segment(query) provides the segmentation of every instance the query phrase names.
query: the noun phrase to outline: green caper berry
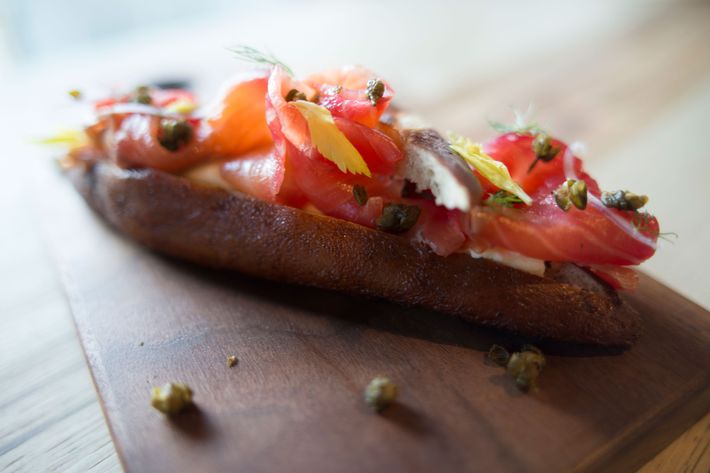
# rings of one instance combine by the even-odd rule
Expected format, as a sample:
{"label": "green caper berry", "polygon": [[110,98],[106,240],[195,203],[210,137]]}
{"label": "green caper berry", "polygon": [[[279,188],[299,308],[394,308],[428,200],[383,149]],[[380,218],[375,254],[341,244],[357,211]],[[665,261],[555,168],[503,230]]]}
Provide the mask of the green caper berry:
{"label": "green caper berry", "polygon": [[378,219],[376,223],[378,230],[396,234],[404,233],[414,226],[417,221],[421,211],[418,206],[392,203],[391,203],[387,203],[384,208],[382,214]]}
{"label": "green caper berry", "polygon": [[525,344],[521,346],[521,352],[530,352],[535,353],[539,355],[543,354],[541,350],[535,346],[530,344]]}
{"label": "green caper berry", "polygon": [[512,354],[507,365],[506,370],[514,379],[516,385],[520,390],[525,391],[529,390],[535,383],[544,365],[544,357],[534,352],[527,351],[517,352]]}
{"label": "green caper berry", "polygon": [[353,185],[353,193],[355,200],[358,204],[358,205],[363,206],[367,204],[368,198],[368,194],[366,188],[361,185]]}
{"label": "green caper berry", "polygon": [[535,154],[536,158],[531,164],[528,170],[528,173],[532,171],[539,161],[548,162],[555,158],[558,153],[559,153],[560,149],[552,146],[552,142],[550,138],[547,134],[540,132],[535,137],[532,143],[532,148]]}
{"label": "green caper berry", "polygon": [[154,387],[151,391],[151,405],[156,409],[167,415],[171,415],[176,414],[183,410],[192,403],[193,393],[191,389],[186,385],[181,383],[168,383],[161,387]]}
{"label": "green caper berry", "polygon": [[133,101],[137,103],[148,105],[152,104],[152,99],[150,95],[150,89],[146,86],[138,86],[135,90]]}
{"label": "green caper berry", "polygon": [[626,211],[635,211],[643,207],[649,200],[647,196],[643,195],[639,195],[629,191],[618,190],[612,193],[608,192],[603,192],[601,198],[603,204],[608,207]]}
{"label": "green caper berry", "polygon": [[285,98],[286,101],[289,102],[297,100],[307,100],[307,96],[302,92],[296,89],[290,89]]}
{"label": "green caper berry", "polygon": [[377,105],[378,100],[384,95],[385,89],[385,85],[381,80],[377,79],[370,79],[367,83],[366,89],[366,93],[373,107]]}
{"label": "green caper berry", "polygon": [[553,193],[554,198],[555,202],[560,209],[566,212],[571,208],[572,203],[570,199],[570,195],[569,188],[565,182],[556,189]]}
{"label": "green caper berry", "polygon": [[586,182],[582,180],[568,180],[567,185],[570,191],[570,199],[574,206],[580,210],[584,210],[587,205],[587,196],[588,194]]}
{"label": "green caper berry", "polygon": [[537,356],[538,363],[540,364],[541,368],[545,366],[546,362],[546,358],[544,356],[543,352],[538,348],[530,344],[524,344],[521,348],[521,352],[526,353],[531,353]]}
{"label": "green caper berry", "polygon": [[378,413],[388,406],[395,402],[398,394],[398,386],[391,381],[387,377],[378,376],[369,383],[364,392],[364,399],[366,403]]}
{"label": "green caper berry", "polygon": [[191,124],[185,120],[163,119],[160,124],[160,130],[158,140],[161,145],[166,149],[170,151],[176,151],[182,146],[186,144],[191,140],[193,133],[193,129]]}
{"label": "green caper berry", "polygon": [[494,343],[489,350],[487,355],[488,359],[497,365],[504,367],[506,367],[510,358],[508,350],[501,346]]}
{"label": "green caper berry", "polygon": [[626,191],[624,194],[626,201],[631,209],[635,211],[645,206],[649,199],[647,195],[639,195],[629,191]]}

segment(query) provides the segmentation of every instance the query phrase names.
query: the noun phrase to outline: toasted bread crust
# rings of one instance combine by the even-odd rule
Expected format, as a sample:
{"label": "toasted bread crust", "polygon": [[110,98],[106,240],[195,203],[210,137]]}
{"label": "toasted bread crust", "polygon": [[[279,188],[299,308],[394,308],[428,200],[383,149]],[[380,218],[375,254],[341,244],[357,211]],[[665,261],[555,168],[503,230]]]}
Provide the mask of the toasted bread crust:
{"label": "toasted bread crust", "polygon": [[258,200],[248,196],[198,184],[180,177],[154,170],[125,170],[103,162],[77,164],[67,171],[75,186],[91,207],[122,232],[154,250],[203,265],[234,270],[264,278],[376,297],[453,314],[483,325],[504,329],[528,337],[613,346],[629,346],[639,334],[640,322],[638,314],[613,291],[586,272],[574,267],[550,272],[550,277],[541,278],[483,259],[475,259],[463,254],[441,257],[423,247],[414,246],[406,239],[333,218],[310,214],[297,209]]}

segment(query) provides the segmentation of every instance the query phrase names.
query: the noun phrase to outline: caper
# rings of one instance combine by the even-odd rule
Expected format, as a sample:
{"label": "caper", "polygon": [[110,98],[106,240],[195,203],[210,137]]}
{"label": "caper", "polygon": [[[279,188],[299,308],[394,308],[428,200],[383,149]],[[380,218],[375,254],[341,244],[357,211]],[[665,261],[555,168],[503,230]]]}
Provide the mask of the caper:
{"label": "caper", "polygon": [[168,383],[161,387],[154,387],[151,391],[151,405],[158,410],[168,415],[172,415],[181,411],[192,403],[193,392],[188,386],[182,383]]}
{"label": "caper", "polygon": [[514,352],[510,357],[506,369],[509,374],[513,376],[516,386],[523,391],[527,391],[534,385],[537,378],[545,365],[545,359],[541,352],[530,351]]}
{"label": "caper", "polygon": [[554,198],[557,205],[560,209],[566,212],[571,208],[572,203],[570,199],[570,192],[566,182],[565,182],[556,189],[553,193]]}
{"label": "caper", "polygon": [[398,234],[406,232],[416,224],[421,211],[418,206],[392,203],[387,203],[384,208],[382,215],[378,218],[376,224],[378,230]]}
{"label": "caper", "polygon": [[488,359],[499,366],[506,367],[508,363],[510,356],[508,350],[501,346],[494,343],[489,350],[487,355]]}
{"label": "caper", "polygon": [[536,158],[531,164],[528,170],[528,173],[532,171],[539,161],[548,162],[555,158],[561,149],[553,146],[550,138],[545,132],[540,132],[535,137],[532,143],[532,150],[534,151]]}
{"label": "caper", "polygon": [[137,103],[148,105],[152,104],[152,99],[150,93],[149,87],[145,86],[138,86],[135,90],[133,101]]}
{"label": "caper", "polygon": [[555,190],[553,194],[555,201],[559,208],[566,212],[570,209],[572,205],[581,210],[586,209],[588,193],[586,182],[581,180],[568,179]]}
{"label": "caper", "polygon": [[368,200],[368,195],[367,191],[364,186],[360,185],[353,185],[353,194],[356,202],[361,206],[365,206]]}
{"label": "caper", "polygon": [[521,348],[521,352],[531,352],[543,357],[543,361],[544,360],[544,356],[541,350],[537,347],[533,345],[529,344],[523,344]]}
{"label": "caper", "polygon": [[633,193],[629,191],[625,191],[625,198],[627,203],[630,207],[634,211],[639,209],[646,205],[649,199],[647,195],[640,195]]}
{"label": "caper", "polygon": [[176,151],[182,146],[186,144],[191,140],[193,133],[192,125],[187,120],[161,119],[160,128],[158,139],[159,143],[165,148],[171,151]]}
{"label": "caper", "polygon": [[396,400],[398,393],[398,386],[391,381],[387,377],[378,376],[369,383],[364,392],[364,399],[367,404],[377,412],[379,412],[391,404]]}
{"label": "caper", "polygon": [[302,92],[296,89],[290,89],[285,98],[286,101],[289,102],[297,100],[307,100],[307,96]]}
{"label": "caper", "polygon": [[618,190],[614,192],[602,192],[601,200],[605,206],[626,211],[635,211],[643,207],[649,200],[646,195],[639,195],[629,191]]}
{"label": "caper", "polygon": [[383,82],[379,79],[370,79],[367,83],[366,89],[366,93],[373,107],[377,105],[378,100],[384,95],[385,91],[385,86]]}
{"label": "caper", "polygon": [[586,182],[582,180],[568,180],[567,182],[570,192],[570,199],[576,208],[583,210],[587,207],[587,198],[588,192]]}

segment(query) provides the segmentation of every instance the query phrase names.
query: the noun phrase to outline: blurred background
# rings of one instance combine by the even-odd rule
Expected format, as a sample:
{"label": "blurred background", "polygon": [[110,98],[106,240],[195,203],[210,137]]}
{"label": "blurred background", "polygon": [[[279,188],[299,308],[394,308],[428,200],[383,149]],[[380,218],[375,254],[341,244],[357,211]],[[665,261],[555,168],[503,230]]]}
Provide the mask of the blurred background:
{"label": "blurred background", "polygon": [[[0,378],[3,382],[0,429],[0,471],[107,471],[119,469],[90,384],[64,298],[42,231],[43,221],[50,217],[41,210],[57,189],[52,159],[58,151],[32,145],[34,139],[81,124],[85,113],[66,94],[71,88],[99,94],[103,90],[165,80],[188,80],[205,102],[225,78],[249,66],[236,60],[227,48],[242,43],[273,52],[300,75],[349,62],[364,64],[389,81],[397,91],[396,101],[442,130],[454,130],[480,141],[492,135],[486,120],[513,121],[511,109],[533,107],[535,120],[560,139],[585,143],[587,166],[606,189],[625,188],[650,195],[649,209],[657,215],[664,231],[676,233],[642,269],[703,306],[710,307],[707,246],[710,241],[710,156],[706,140],[710,111],[710,1],[652,0],[428,1],[342,1],[113,0],[0,0],[0,164],[6,176],[0,189],[0,209],[5,221],[0,227]],[[64,373],[52,383],[41,384],[38,372]],[[25,395],[33,385],[41,405],[30,405]],[[75,406],[52,423],[51,411]],[[51,348],[53,360],[42,356]]]}

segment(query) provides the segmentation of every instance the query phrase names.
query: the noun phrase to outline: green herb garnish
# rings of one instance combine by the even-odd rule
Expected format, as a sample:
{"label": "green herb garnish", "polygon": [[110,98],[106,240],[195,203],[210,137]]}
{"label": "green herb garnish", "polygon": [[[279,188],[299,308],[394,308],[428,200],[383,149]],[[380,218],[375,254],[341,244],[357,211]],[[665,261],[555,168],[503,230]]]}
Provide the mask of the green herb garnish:
{"label": "green herb garnish", "polygon": [[82,94],[80,90],[76,89],[73,89],[68,91],[68,94],[71,98],[75,100],[79,100],[82,98]]}
{"label": "green herb garnish", "polygon": [[524,204],[523,200],[518,196],[504,190],[500,190],[495,193],[490,195],[484,202],[484,204],[491,206],[512,207],[516,204]]}
{"label": "green herb garnish", "polygon": [[530,134],[535,135],[539,133],[544,132],[538,124],[534,122],[528,122],[527,116],[531,113],[532,106],[529,106],[527,111],[524,113],[517,109],[513,108],[512,110],[515,117],[515,124],[510,125],[495,121],[488,120],[488,124],[496,131],[500,133],[514,133],[522,135],[525,134]]}
{"label": "green herb garnish", "polygon": [[662,239],[671,243],[675,242],[669,237],[677,238],[680,236],[674,232],[660,232],[655,224],[653,224],[655,216],[645,211],[633,211],[631,222],[636,231],[643,234],[647,234],[653,237]]}
{"label": "green herb garnish", "polygon": [[294,75],[292,69],[271,54],[262,52],[252,47],[244,45],[239,45],[228,50],[233,52],[239,59],[253,63],[265,65],[278,66],[285,70],[288,74],[292,76]]}

